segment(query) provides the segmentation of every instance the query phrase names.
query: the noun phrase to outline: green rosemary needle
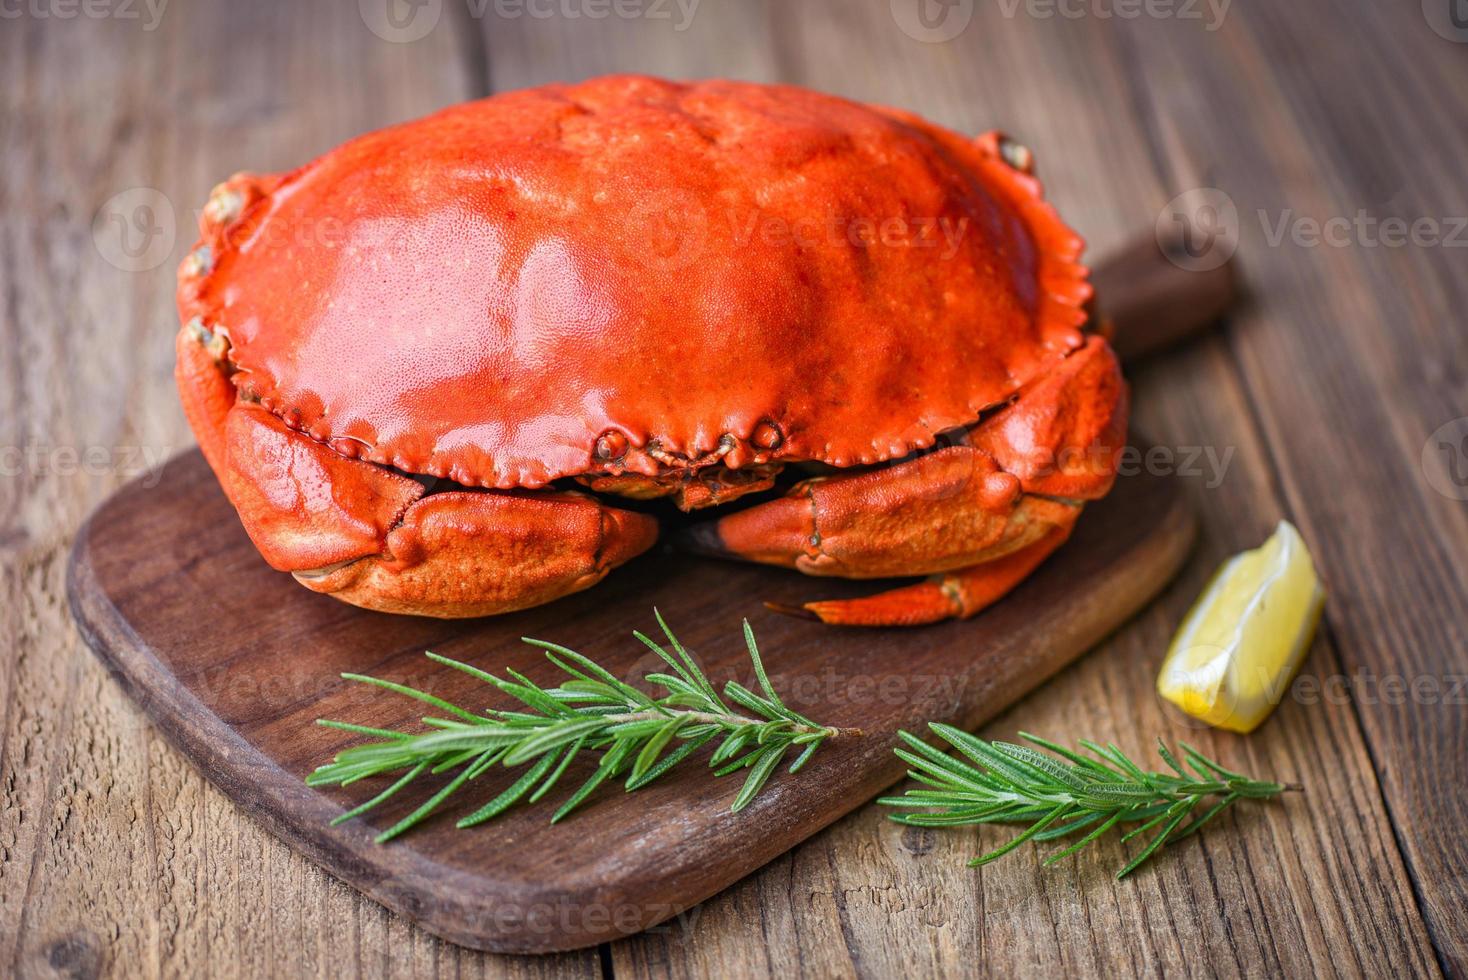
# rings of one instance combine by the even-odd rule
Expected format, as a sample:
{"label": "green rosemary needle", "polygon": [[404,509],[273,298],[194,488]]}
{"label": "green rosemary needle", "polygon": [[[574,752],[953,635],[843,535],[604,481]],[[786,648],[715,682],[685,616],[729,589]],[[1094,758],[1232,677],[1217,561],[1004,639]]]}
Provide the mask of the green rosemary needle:
{"label": "green rosemary needle", "polygon": [[878,803],[900,808],[929,808],[927,812],[894,814],[892,820],[917,827],[945,827],[985,823],[1029,823],[1027,828],[1005,844],[969,862],[971,867],[989,863],[1031,840],[1042,843],[1089,829],[1083,837],[1043,861],[1047,866],[1074,854],[1121,823],[1140,823],[1123,836],[1123,841],[1156,830],[1148,843],[1116,876],[1127,876],[1165,845],[1192,835],[1239,799],[1268,799],[1300,786],[1256,780],[1226,769],[1187,744],[1179,742],[1191,773],[1160,739],[1157,750],[1173,774],[1144,771],[1114,746],[1080,741],[1090,757],[1024,732],[1021,737],[1053,755],[1022,745],[986,741],[947,725],[931,723],[929,727],[968,760],[953,757],[903,730],[896,754],[911,766],[908,775],[929,788],[908,790],[903,796],[881,798]]}
{"label": "green rosemary needle", "polygon": [[432,660],[466,673],[521,702],[525,710],[472,712],[428,693],[381,679],[346,673],[343,678],[373,685],[425,702],[445,714],[421,719],[431,730],[419,733],[393,731],[322,719],[317,724],[381,739],[346,749],[306,778],[307,785],[348,785],[364,778],[403,774],[374,798],[335,818],[333,824],[357,817],[390,799],[423,774],[457,773],[414,811],[376,838],[384,842],[414,827],[463,786],[494,767],[526,767],[515,783],[457,823],[460,828],[484,823],[522,800],[534,804],[551,790],[579,754],[600,753],[597,769],[553,813],[552,822],[562,820],[607,780],[622,779],[627,792],[646,786],[708,743],[721,740],[708,761],[716,776],[750,770],[731,807],[738,812],[752,801],[789,752],[799,750],[788,772],[799,772],[828,737],[856,732],[819,725],[784,705],[768,680],[748,621],[744,622],[744,637],[760,690],[757,694],[731,679],[719,693],[655,610],[668,649],[639,632],[633,635],[666,662],[672,673],[647,673],[645,683],[667,692],[657,698],[622,681],[585,656],[555,644],[528,638],[524,641],[545,651],[548,660],[568,676],[558,687],[544,688],[511,669],[506,680],[464,663],[428,652]]}

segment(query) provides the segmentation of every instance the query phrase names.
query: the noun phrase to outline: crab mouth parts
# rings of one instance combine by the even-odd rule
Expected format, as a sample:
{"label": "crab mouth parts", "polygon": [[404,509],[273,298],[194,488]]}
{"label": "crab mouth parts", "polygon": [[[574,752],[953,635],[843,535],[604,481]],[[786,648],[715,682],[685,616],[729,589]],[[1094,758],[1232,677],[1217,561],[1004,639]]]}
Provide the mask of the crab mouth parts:
{"label": "crab mouth parts", "polygon": [[[582,493],[599,498],[615,498],[619,506],[637,510],[660,509],[646,506],[667,497],[682,514],[709,507],[726,505],[748,495],[750,505],[781,493],[800,480],[837,475],[858,475],[897,466],[954,446],[970,445],[969,433],[1012,405],[1019,393],[981,410],[971,422],[937,432],[931,443],[903,455],[870,463],[838,466],[819,460],[792,459],[745,462],[730,465],[725,458],[735,444],[727,435],[716,450],[694,458],[663,449],[660,439],[649,439],[641,451],[659,464],[655,476],[626,470],[621,459],[603,460],[600,439],[593,458],[604,467],[544,484],[545,490]],[[423,487],[423,498],[445,493],[534,493],[538,488],[505,489],[461,483],[448,477],[418,472],[365,458],[365,454],[352,453],[360,461],[414,481]],[[215,358],[227,376],[234,373],[227,338],[223,338],[223,351]],[[328,442],[323,445],[342,456],[334,445]]]}
{"label": "crab mouth parts", "polygon": [[[414,481],[424,488],[421,499],[447,493],[499,494],[532,494],[542,491],[579,493],[600,499],[615,500],[618,506],[634,510],[660,512],[666,509],[684,514],[707,507],[724,505],[747,494],[763,498],[766,491],[794,480],[781,480],[785,463],[754,464],[739,468],[716,464],[693,468],[669,468],[653,477],[622,471],[599,471],[553,481],[541,488],[508,490],[461,484],[449,478],[416,473],[389,465],[369,463],[379,468]],[[795,472],[820,466],[823,472],[836,470],[818,464],[799,463]],[[814,474],[806,471],[797,478],[805,478]]]}
{"label": "crab mouth parts", "polygon": [[[701,520],[692,513],[710,507],[719,507],[721,515],[757,505],[784,494],[801,481],[824,477],[859,475],[894,467],[952,447],[969,445],[969,432],[1012,403],[1008,400],[987,408],[970,424],[940,432],[930,445],[892,459],[868,464],[838,467],[818,460],[791,460],[730,466],[714,455],[703,461],[671,460],[653,477],[612,467],[554,481],[541,488],[506,490],[459,483],[449,478],[414,472],[387,464],[368,464],[417,482],[423,489],[422,499],[445,493],[496,494],[533,494],[541,491],[578,493],[615,504],[619,508],[652,514],[673,527],[689,526]],[[360,559],[352,559],[321,568],[296,572],[296,577],[322,578]],[[1080,503],[1056,498],[1056,503]]]}

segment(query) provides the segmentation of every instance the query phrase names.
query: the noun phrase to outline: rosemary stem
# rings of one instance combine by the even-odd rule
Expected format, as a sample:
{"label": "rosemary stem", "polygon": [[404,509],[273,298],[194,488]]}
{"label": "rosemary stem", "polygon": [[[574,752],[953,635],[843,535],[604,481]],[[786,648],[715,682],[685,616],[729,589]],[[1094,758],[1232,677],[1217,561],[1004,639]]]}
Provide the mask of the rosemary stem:
{"label": "rosemary stem", "polygon": [[383,740],[347,748],[307,777],[308,785],[348,785],[367,778],[406,773],[372,799],[341,816],[343,820],[364,814],[403,790],[419,776],[458,771],[458,775],[379,839],[391,838],[426,819],[439,804],[493,766],[528,767],[511,786],[458,822],[463,828],[487,821],[520,802],[537,803],[583,754],[598,757],[595,769],[550,818],[557,822],[589,798],[605,780],[616,779],[632,792],[659,778],[710,742],[718,741],[707,763],[717,778],[744,769],[748,773],[730,808],[737,812],[753,800],[789,752],[796,756],[786,772],[797,774],[827,738],[860,734],[854,730],[822,726],[785,706],[771,685],[747,622],[744,635],[759,690],[728,681],[721,696],[659,615],[667,648],[638,632],[636,638],[655,652],[671,672],[647,673],[644,683],[667,690],[658,697],[630,685],[585,656],[556,644],[526,639],[569,679],[549,690],[513,669],[503,679],[472,665],[430,653],[433,661],[470,676],[522,703],[514,710],[470,711],[437,696],[393,682],[352,674],[343,676],[422,701],[454,717],[424,717],[431,730],[415,734],[327,720],[325,725]]}
{"label": "rosemary stem", "polygon": [[[618,724],[683,717],[693,724],[714,724],[731,729],[754,725],[767,724],[767,720],[744,717],[736,714],[691,710],[668,709],[659,711],[649,710],[601,716],[610,724]],[[791,723],[790,730],[798,734],[821,734],[832,737],[848,730],[831,727],[817,727]]]}
{"label": "rosemary stem", "polygon": [[[1296,784],[1257,780],[1229,770],[1183,743],[1185,763],[1161,741],[1157,751],[1173,772],[1146,772],[1114,746],[1085,741],[1080,744],[1090,757],[1036,736],[1020,733],[1030,745],[986,741],[948,725],[932,723],[931,730],[958,752],[957,756],[945,754],[912,733],[898,732],[904,747],[897,752],[922,786],[878,802],[903,809],[891,818],[909,826],[944,827],[1002,822],[1030,824],[1027,830],[972,862],[978,866],[1000,857],[1026,841],[1050,842],[1091,827],[1084,837],[1047,858],[1047,865],[1072,855],[1121,823],[1139,824],[1120,839],[1124,840],[1150,833],[1151,840],[1119,873],[1125,877],[1164,846],[1191,836],[1240,799],[1265,800],[1303,788]],[[1203,806],[1213,796],[1217,802]]]}

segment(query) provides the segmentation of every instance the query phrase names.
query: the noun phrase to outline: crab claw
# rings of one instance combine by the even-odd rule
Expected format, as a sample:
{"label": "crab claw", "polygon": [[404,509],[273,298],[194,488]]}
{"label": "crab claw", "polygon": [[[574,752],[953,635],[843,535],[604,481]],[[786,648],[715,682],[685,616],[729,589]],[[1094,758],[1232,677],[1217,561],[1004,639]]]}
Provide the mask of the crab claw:
{"label": "crab claw", "polygon": [[420,482],[376,465],[346,457],[289,428],[269,412],[255,405],[236,404],[225,420],[223,481],[253,542],[273,567],[290,572],[309,588],[369,609],[453,618],[500,613],[530,607],[591,586],[611,570],[650,547],[657,537],[657,522],[645,515],[607,507],[583,494],[530,491],[455,491],[426,495]]}
{"label": "crab claw", "polygon": [[969,444],[940,449],[881,470],[807,480],[786,496],[690,529],[683,540],[697,552],[794,568],[810,575],[862,578],[928,575],[927,581],[862,598],[811,602],[777,609],[844,625],[910,625],[973,615],[1006,594],[1066,540],[1085,500],[1103,496],[1111,486],[1125,429],[1127,394],[1115,356],[1103,340],[1093,337],[967,435]]}
{"label": "crab claw", "polygon": [[927,574],[954,570],[1000,557],[1042,538],[1055,525],[1071,521],[1076,504],[1021,494],[1019,479],[1001,470],[988,454],[967,446],[952,446],[882,470],[802,481],[786,496],[687,530],[684,542],[699,553],[792,567],[809,575],[872,578]]}
{"label": "crab claw", "polygon": [[970,431],[969,443],[991,455],[1003,470],[1017,477],[1025,493],[1077,500],[1095,500],[1107,495],[1115,478],[1118,455],[1125,439],[1129,397],[1116,355],[1104,339],[1094,336],[1020,393],[1018,398]]}
{"label": "crab claw", "polygon": [[369,609],[453,618],[501,613],[531,607],[592,586],[614,568],[648,549],[657,538],[657,522],[646,515],[607,507],[592,498],[572,493],[489,492],[450,492],[432,495],[410,506],[399,524],[387,536],[383,553],[333,568],[295,572],[297,580],[312,589]]}
{"label": "crab claw", "polygon": [[414,480],[366,462],[347,458],[285,426],[278,418],[258,406],[240,402],[226,415],[222,481],[251,539],[271,566],[282,571],[295,571],[355,560],[379,552],[389,531],[402,519],[406,510],[424,495],[424,487]]}

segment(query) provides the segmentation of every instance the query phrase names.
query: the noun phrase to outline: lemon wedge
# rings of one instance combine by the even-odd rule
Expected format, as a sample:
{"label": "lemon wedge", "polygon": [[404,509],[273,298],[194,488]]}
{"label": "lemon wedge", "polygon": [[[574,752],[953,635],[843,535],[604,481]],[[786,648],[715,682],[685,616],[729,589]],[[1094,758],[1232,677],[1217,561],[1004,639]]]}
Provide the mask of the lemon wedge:
{"label": "lemon wedge", "polygon": [[1326,599],[1311,556],[1296,527],[1282,520],[1271,537],[1259,548],[1236,555],[1223,564],[1186,617],[1170,647],[1158,676],[1158,693],[1187,714],[1214,726],[1246,734],[1260,724],[1278,704],[1308,651]]}

